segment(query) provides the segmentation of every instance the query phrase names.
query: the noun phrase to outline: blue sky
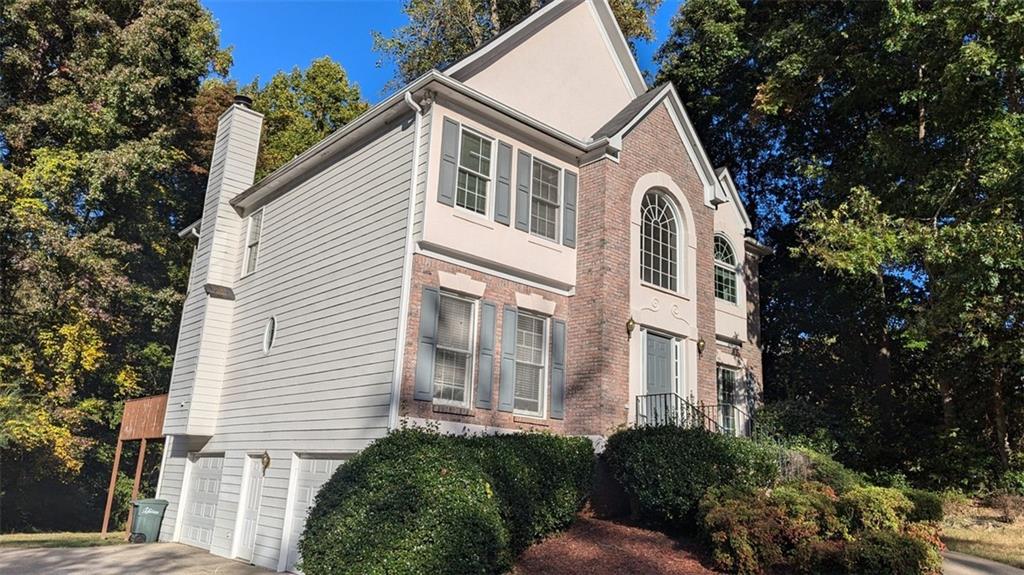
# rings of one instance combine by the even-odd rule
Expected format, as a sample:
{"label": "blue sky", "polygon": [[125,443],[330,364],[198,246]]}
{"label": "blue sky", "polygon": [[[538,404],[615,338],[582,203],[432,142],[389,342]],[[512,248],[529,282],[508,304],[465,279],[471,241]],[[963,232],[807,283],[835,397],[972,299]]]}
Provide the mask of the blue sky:
{"label": "blue sky", "polygon": [[[289,70],[296,66],[305,67],[315,58],[328,55],[343,65],[351,78],[358,83],[365,99],[374,102],[380,99],[385,82],[394,75],[391,66],[377,67],[378,56],[372,49],[371,30],[377,30],[386,34],[405,22],[399,0],[201,0],[220,24],[222,46],[233,46],[234,64],[230,76],[241,84],[249,83],[256,75],[264,82],[278,70]],[[655,19],[655,26],[658,37],[655,41],[638,46],[641,68],[653,71],[652,56],[667,34],[671,17],[677,10],[682,0],[665,0]]]}

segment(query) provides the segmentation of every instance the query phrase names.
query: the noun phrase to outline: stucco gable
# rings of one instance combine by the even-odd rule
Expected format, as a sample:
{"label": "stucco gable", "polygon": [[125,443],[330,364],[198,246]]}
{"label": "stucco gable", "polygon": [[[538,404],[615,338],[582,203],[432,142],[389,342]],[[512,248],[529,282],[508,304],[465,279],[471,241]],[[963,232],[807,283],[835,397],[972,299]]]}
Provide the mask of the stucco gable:
{"label": "stucco gable", "polygon": [[[735,211],[736,215],[742,223],[745,231],[751,230],[752,224],[748,214],[739,195],[733,179],[728,169],[724,167],[720,167],[716,171],[721,186],[730,200],[724,203],[731,205],[731,209]],[[723,208],[719,206],[720,211]]]}
{"label": "stucco gable", "polygon": [[606,0],[554,0],[491,42],[446,70],[445,74],[480,92],[581,140],[586,139],[631,101],[646,90],[646,86]]}

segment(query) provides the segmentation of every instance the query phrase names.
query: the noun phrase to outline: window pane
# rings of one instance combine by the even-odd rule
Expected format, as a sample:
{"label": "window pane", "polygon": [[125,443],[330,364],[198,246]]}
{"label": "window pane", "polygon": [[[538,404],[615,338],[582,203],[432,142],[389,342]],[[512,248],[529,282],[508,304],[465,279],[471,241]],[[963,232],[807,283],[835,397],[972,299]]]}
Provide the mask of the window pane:
{"label": "window pane", "polygon": [[434,380],[434,398],[454,402],[464,402],[465,394],[467,378],[470,372],[469,367],[469,358],[468,354],[438,348],[435,357]]}
{"label": "window pane", "polygon": [[542,372],[542,367],[526,364],[517,364],[516,369],[515,394],[514,409],[529,412],[536,413],[540,411],[541,382]]}
{"label": "window pane", "polygon": [[456,194],[456,205],[481,214],[486,214],[486,198],[488,181],[484,178],[464,170],[460,169],[458,174],[458,178]]}
{"label": "window pane", "polygon": [[557,240],[560,195],[559,184],[559,170],[553,167],[538,161],[534,161],[531,182],[531,211],[530,226],[531,232],[553,240]]}
{"label": "window pane", "polygon": [[736,265],[734,252],[731,246],[726,239],[720,236],[714,236],[714,256],[716,261],[725,264],[732,265]]}
{"label": "window pane", "polygon": [[262,225],[262,218],[263,212],[259,211],[250,216],[250,222],[248,240],[247,244],[251,245],[258,242],[260,237]]}
{"label": "window pane", "polygon": [[546,362],[545,333],[545,320],[531,315],[519,313],[516,331],[516,366],[514,404],[514,409],[521,411],[539,414],[543,406],[544,380],[544,367]]}
{"label": "window pane", "polygon": [[489,176],[490,170],[491,142],[479,136],[469,132],[463,131],[462,138],[460,156],[460,166],[464,168],[472,171],[480,175]]}
{"label": "window pane", "polygon": [[736,272],[716,264],[714,278],[715,296],[720,299],[733,303],[737,302]]}
{"label": "window pane", "polygon": [[657,192],[648,192],[643,198],[641,208],[641,276],[644,282],[675,291],[678,281],[678,229],[675,214],[664,195]]}
{"label": "window pane", "polygon": [[532,199],[531,222],[531,232],[553,240],[557,239],[557,224],[558,210],[557,206],[549,204],[537,199]]}
{"label": "window pane", "polygon": [[440,302],[440,308],[438,318],[437,344],[442,347],[470,352],[472,312],[473,304],[469,301],[442,295]]}

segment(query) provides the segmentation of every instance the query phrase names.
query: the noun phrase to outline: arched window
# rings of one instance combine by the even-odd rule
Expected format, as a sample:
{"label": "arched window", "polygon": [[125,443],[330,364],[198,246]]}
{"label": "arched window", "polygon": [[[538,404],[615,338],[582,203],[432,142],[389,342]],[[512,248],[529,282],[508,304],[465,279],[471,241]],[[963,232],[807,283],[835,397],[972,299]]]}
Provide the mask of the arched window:
{"label": "arched window", "polygon": [[641,205],[641,278],[643,282],[674,291],[677,290],[678,282],[679,256],[678,246],[679,228],[676,213],[665,194],[655,191],[650,191],[644,194]]}
{"label": "arched window", "polygon": [[734,250],[726,238],[716,235],[714,239],[714,249],[715,271],[714,279],[715,297],[733,303],[737,303],[737,284],[736,259]]}

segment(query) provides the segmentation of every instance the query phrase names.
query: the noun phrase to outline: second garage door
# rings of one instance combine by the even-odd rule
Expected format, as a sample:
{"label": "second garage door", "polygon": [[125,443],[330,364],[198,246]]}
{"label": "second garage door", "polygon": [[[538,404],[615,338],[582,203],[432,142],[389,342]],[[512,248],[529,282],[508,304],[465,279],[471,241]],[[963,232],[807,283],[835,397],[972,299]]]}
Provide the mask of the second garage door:
{"label": "second garage door", "polygon": [[296,565],[299,559],[298,546],[298,541],[304,529],[307,515],[313,504],[317,493],[343,461],[339,458],[308,458],[304,457],[299,459],[299,467],[294,490],[291,495],[293,499],[290,536],[287,548],[287,557],[286,570],[296,573]]}
{"label": "second garage door", "polygon": [[186,504],[182,521],[181,542],[208,550],[211,544],[219,494],[223,464],[223,455],[209,455],[207,456],[195,456],[191,468]]}

